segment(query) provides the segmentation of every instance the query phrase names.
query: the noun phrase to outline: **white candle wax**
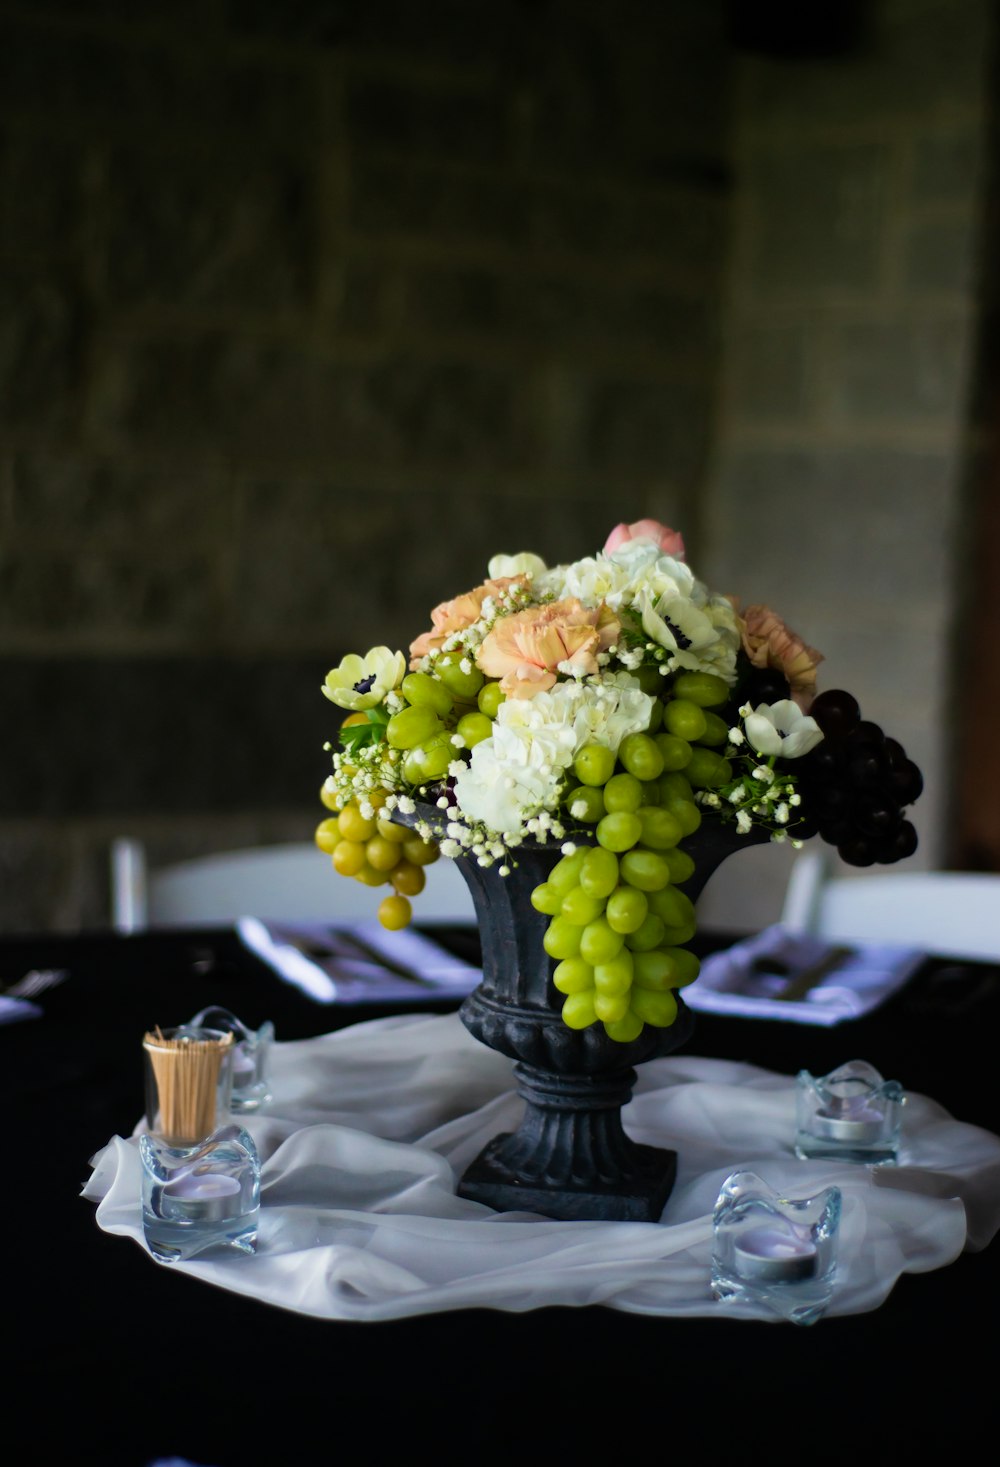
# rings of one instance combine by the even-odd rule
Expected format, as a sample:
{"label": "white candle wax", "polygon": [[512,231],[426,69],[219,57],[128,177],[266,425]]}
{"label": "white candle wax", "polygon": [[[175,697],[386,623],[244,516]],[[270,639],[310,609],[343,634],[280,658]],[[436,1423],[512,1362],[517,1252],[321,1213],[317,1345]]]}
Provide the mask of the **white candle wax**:
{"label": "white candle wax", "polygon": [[233,1087],[238,1088],[253,1083],[256,1079],[256,1060],[241,1044],[237,1044],[233,1052],[232,1063]]}
{"label": "white candle wax", "polygon": [[817,1248],[805,1231],[789,1224],[783,1228],[778,1222],[744,1230],[734,1242],[734,1265],[741,1276],[747,1279],[781,1282],[787,1282],[810,1277],[816,1272]]}
{"label": "white candle wax", "polygon": [[198,1221],[222,1220],[231,1217],[237,1212],[241,1185],[239,1179],[224,1173],[194,1170],[183,1173],[163,1186],[164,1211],[172,1215]]}
{"label": "white candle wax", "polygon": [[814,1113],[811,1128],[814,1135],[826,1139],[861,1144],[877,1142],[883,1134],[884,1116],[878,1108],[872,1104],[867,1095],[832,1101]]}

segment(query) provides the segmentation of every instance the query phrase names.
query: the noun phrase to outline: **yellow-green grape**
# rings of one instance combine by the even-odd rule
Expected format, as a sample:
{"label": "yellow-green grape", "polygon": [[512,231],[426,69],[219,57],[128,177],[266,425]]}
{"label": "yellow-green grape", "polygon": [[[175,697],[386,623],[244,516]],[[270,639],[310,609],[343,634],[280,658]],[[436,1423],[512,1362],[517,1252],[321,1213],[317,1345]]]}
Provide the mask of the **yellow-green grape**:
{"label": "yellow-green grape", "polygon": [[612,1022],[621,1021],[629,1011],[629,997],[628,993],[615,995],[598,990],[593,995],[593,1006],[597,1018],[605,1022]]}
{"label": "yellow-green grape", "polygon": [[325,853],[331,854],[337,845],[343,838],[339,825],[339,820],[335,816],[321,821],[315,832],[315,842],[318,848]]}
{"label": "yellow-green grape", "polygon": [[562,1017],[567,1026],[576,1030],[582,1030],[597,1021],[594,1002],[595,990],[584,992],[577,992],[566,997],[562,1006]]}
{"label": "yellow-green grape", "polygon": [[375,819],[363,816],[357,803],[351,801],[340,813],[337,818],[338,827],[342,836],[345,840],[365,842],[370,839],[376,832],[376,826]]}
{"label": "yellow-green grape", "polygon": [[574,853],[562,857],[549,872],[548,884],[564,896],[575,886],[579,884],[580,875],[590,849],[589,847],[580,847]]}
{"label": "yellow-green grape", "polygon": [[415,748],[408,750],[403,761],[403,775],[410,783],[417,784],[441,778],[447,773],[449,766],[456,756],[457,751],[451,741],[451,733],[442,729]]}
{"label": "yellow-green grape", "polygon": [[410,672],[403,680],[400,686],[400,690],[407,703],[413,706],[426,706],[443,719],[452,711],[454,701],[453,696],[439,679],[423,672]]}
{"label": "yellow-green grape", "polygon": [[646,919],[648,908],[648,899],[644,892],[631,886],[621,886],[607,899],[606,916],[609,924],[615,931],[625,935],[636,932]]}
{"label": "yellow-green grape", "polygon": [[412,921],[412,906],[405,896],[396,894],[384,898],[379,905],[377,912],[378,919],[382,926],[388,930],[399,930],[406,927]]}
{"label": "yellow-green grape", "polygon": [[492,736],[493,728],[492,720],[485,714],[481,712],[471,712],[462,716],[457,723],[456,732],[463,740],[466,747],[471,748],[483,740]]}
{"label": "yellow-green grape", "polygon": [[663,772],[664,766],[663,756],[654,738],[645,733],[636,732],[628,735],[622,740],[618,750],[618,758],[627,772],[642,780],[654,780]]}
{"label": "yellow-green grape", "polygon": [[664,799],[661,807],[672,815],[676,819],[682,830],[682,837],[691,835],[698,829],[702,821],[701,811],[692,799],[686,799],[681,796],[669,796]]}
{"label": "yellow-green grape", "polygon": [[643,1026],[643,1021],[630,1008],[622,1020],[604,1023],[605,1032],[611,1040],[621,1043],[630,1043],[640,1036]]}
{"label": "yellow-green grape", "polygon": [[693,788],[705,788],[723,784],[732,773],[731,767],[728,761],[709,748],[697,747],[693,749],[692,759],[685,772]]}
{"label": "yellow-green grape", "polygon": [[331,855],[331,860],[334,868],[340,875],[352,877],[356,875],[366,863],[364,843],[343,838],[336,846]]}
{"label": "yellow-green grape", "polygon": [[679,892],[675,886],[667,886],[662,891],[650,893],[650,911],[659,917],[670,936],[670,945],[674,948],[684,942],[690,942],[695,933],[696,923],[694,903],[685,892]]}
{"label": "yellow-green grape", "polygon": [[661,851],[675,847],[683,836],[683,828],[677,818],[669,809],[651,805],[644,807],[638,812],[641,824],[641,838],[643,845]]}
{"label": "yellow-green grape", "polygon": [[378,870],[370,865],[366,860],[354,874],[354,878],[365,885],[373,887],[387,884],[389,880],[389,872]]}
{"label": "yellow-green grape", "polygon": [[458,698],[469,700],[476,699],[485,682],[484,675],[465,653],[458,651],[442,655],[435,663],[435,672],[448,691]]}
{"label": "yellow-green grape", "polygon": [[725,703],[730,695],[730,689],[723,679],[710,673],[690,671],[680,673],[673,682],[673,692],[676,698],[685,700],[704,708],[716,707]]}
{"label": "yellow-green grape", "polygon": [[532,906],[538,911],[546,915],[555,916],[560,912],[564,895],[548,882],[540,884],[533,889],[530,899]]}
{"label": "yellow-green grape", "polygon": [[582,936],[588,929],[572,923],[560,916],[555,916],[549,924],[543,938],[543,945],[547,954],[558,961],[577,956],[582,951]]}
{"label": "yellow-green grape", "polygon": [[660,853],[639,847],[627,852],[621,857],[620,864],[621,879],[629,885],[635,887],[644,892],[655,892],[669,883],[669,869],[663,857]]}
{"label": "yellow-green grape", "polygon": [[407,705],[392,716],[387,723],[385,736],[391,747],[401,750],[406,750],[418,747],[443,730],[444,726],[440,717],[428,706]]}
{"label": "yellow-green grape", "polygon": [[662,948],[656,948],[649,951],[633,951],[633,988],[658,992],[665,992],[679,986],[682,970],[673,955],[674,950],[668,951]]}
{"label": "yellow-green grape", "polygon": [[575,925],[584,926],[599,917],[605,911],[605,899],[588,894],[581,886],[575,886],[563,897],[559,915]]}
{"label": "yellow-green grape", "polygon": [[665,802],[670,797],[680,797],[692,802],[694,795],[694,789],[685,771],[674,771],[665,774],[660,778],[659,783],[661,802]]}
{"label": "yellow-green grape", "polygon": [[677,848],[672,848],[663,853],[669,869],[671,882],[679,885],[689,880],[695,869],[695,863],[693,859],[688,853]]}
{"label": "yellow-green grape", "polygon": [[579,957],[571,957],[563,960],[557,964],[552,976],[555,987],[565,995],[590,991],[594,986],[594,967]]}
{"label": "yellow-green grape", "polygon": [[341,805],[340,795],[331,777],[322,786],[319,793],[320,801],[326,808],[336,812],[340,811]]}
{"label": "yellow-green grape", "polygon": [[646,952],[659,948],[664,941],[666,930],[663,920],[652,911],[648,911],[643,923],[634,931],[626,935],[625,940],[626,947],[633,953]]}
{"label": "yellow-green grape", "polygon": [[615,754],[606,746],[594,743],[584,746],[579,752],[574,760],[573,771],[580,783],[589,786],[603,786],[614,773],[616,758]]}
{"label": "yellow-green grape", "polygon": [[390,871],[390,881],[398,894],[408,897],[419,895],[424,889],[426,884],[426,876],[424,867],[413,864],[404,858]]}
{"label": "yellow-green grape", "polygon": [[500,704],[505,701],[506,696],[503,692],[498,681],[485,681],[477,693],[477,704],[479,711],[495,720]]}
{"label": "yellow-green grape", "polygon": [[677,1002],[672,992],[657,993],[637,987],[631,994],[630,1010],[645,1022],[659,1028],[667,1028],[675,1022],[677,1015]]}
{"label": "yellow-green grape", "polygon": [[409,838],[412,832],[406,826],[398,824],[382,813],[376,816],[376,829],[378,834],[391,841],[402,844]]}
{"label": "yellow-green grape", "polygon": [[577,785],[567,795],[564,802],[568,812],[573,819],[581,823],[596,824],[606,813],[603,791],[598,787],[582,785]]}
{"label": "yellow-green grape", "polygon": [[577,935],[578,947],[573,953],[557,954],[549,954],[555,956],[574,956],[576,951],[587,961],[596,966],[608,962],[619,954],[624,944],[624,938],[611,927],[606,918],[602,915],[582,928],[569,928]]}
{"label": "yellow-green grape", "polygon": [[366,860],[375,870],[388,872],[398,865],[402,857],[402,849],[401,844],[387,840],[377,833],[365,845]]}
{"label": "yellow-green grape", "polygon": [[425,840],[421,837],[411,832],[403,843],[403,852],[407,861],[417,866],[425,866],[436,862],[440,856],[440,850],[436,842],[432,840]]}
{"label": "yellow-green grape", "polygon": [[632,954],[624,947],[621,952],[606,962],[595,965],[593,971],[594,986],[602,993],[610,995],[626,995],[631,987],[633,976],[633,963]]}
{"label": "yellow-green grape", "polygon": [[589,849],[579,873],[579,883],[590,895],[609,897],[619,883],[619,861],[614,852],[600,846]]}
{"label": "yellow-green grape", "polygon": [[702,710],[696,703],[680,698],[675,698],[665,705],[663,724],[665,730],[691,743],[697,742],[705,731],[706,719]]}
{"label": "yellow-green grape", "polygon": [[704,716],[706,720],[706,729],[699,742],[714,748],[725,745],[728,741],[729,733],[729,724],[719,716],[709,711],[705,711]]}
{"label": "yellow-green grape", "polygon": [[700,971],[700,959],[688,949],[682,946],[673,946],[662,950],[673,960],[677,979],[672,986],[676,988],[684,987],[695,981]]}
{"label": "yellow-green grape", "polygon": [[663,758],[663,768],[665,772],[673,772],[683,770],[691,759],[691,745],[687,740],[672,733],[661,731],[654,736],[654,740]]}
{"label": "yellow-green grape", "polygon": [[597,824],[596,831],[597,840],[602,847],[617,854],[626,852],[634,846],[641,836],[642,825],[638,814],[632,812],[620,811],[605,815]]}
{"label": "yellow-green grape", "polygon": [[608,780],[603,789],[603,797],[606,813],[628,812],[632,813],[638,810],[642,802],[643,785],[634,774],[625,772],[615,774]]}

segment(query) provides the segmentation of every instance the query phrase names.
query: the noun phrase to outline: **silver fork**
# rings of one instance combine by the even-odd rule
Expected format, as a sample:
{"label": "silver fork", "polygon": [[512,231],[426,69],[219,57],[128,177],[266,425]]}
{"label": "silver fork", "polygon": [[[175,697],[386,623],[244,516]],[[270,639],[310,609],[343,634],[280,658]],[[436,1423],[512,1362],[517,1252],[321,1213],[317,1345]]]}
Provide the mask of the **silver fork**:
{"label": "silver fork", "polygon": [[64,982],[69,977],[69,970],[60,968],[31,969],[20,979],[3,990],[5,996],[17,998],[30,999]]}

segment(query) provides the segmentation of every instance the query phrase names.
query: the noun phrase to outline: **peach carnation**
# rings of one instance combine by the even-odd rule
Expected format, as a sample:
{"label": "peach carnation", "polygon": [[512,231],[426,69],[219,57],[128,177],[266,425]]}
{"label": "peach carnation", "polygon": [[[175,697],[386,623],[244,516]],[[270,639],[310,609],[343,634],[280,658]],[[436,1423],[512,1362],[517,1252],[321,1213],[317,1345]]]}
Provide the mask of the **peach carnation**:
{"label": "peach carnation", "polygon": [[499,678],[501,689],[509,698],[529,698],[556,685],[558,671],[569,668],[583,675],[595,674],[599,669],[597,654],[615,643],[620,633],[620,624],[608,607],[585,608],[577,598],[568,599],[529,609],[500,618],[478,649],[477,660],[480,669],[489,676]]}
{"label": "peach carnation", "polygon": [[484,601],[489,597],[495,598],[512,585],[526,585],[529,578],[523,574],[513,577],[502,577],[488,580],[481,585],[451,600],[439,604],[431,611],[432,629],[416,638],[410,645],[410,668],[415,667],[428,653],[440,649],[449,636],[472,625],[480,618]]}
{"label": "peach carnation", "polygon": [[816,692],[816,669],[823,656],[786,627],[780,617],[765,605],[753,605],[738,615],[743,649],[753,665],[759,668],[769,666],[780,670],[788,680],[792,699],[806,713]]}
{"label": "peach carnation", "polygon": [[645,518],[631,524],[620,523],[610,533],[604,546],[604,553],[609,554],[630,541],[637,539],[649,539],[657,544],[662,553],[678,560],[684,560],[685,551],[682,534],[653,519]]}

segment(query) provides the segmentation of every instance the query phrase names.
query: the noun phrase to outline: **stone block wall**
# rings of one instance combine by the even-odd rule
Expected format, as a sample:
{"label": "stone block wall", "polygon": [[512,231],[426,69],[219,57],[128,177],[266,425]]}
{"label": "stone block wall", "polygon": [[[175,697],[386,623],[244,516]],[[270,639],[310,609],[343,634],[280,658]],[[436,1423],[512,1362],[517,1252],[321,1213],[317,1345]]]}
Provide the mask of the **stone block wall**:
{"label": "stone block wall", "polygon": [[[879,0],[865,8],[854,46],[843,55],[800,59],[750,52],[741,56],[735,79],[733,248],[724,315],[724,374],[705,531],[705,573],[721,589],[769,604],[825,656],[819,685],[852,690],[869,716],[900,740],[925,771],[926,788],[913,813],[922,844],[912,867],[947,865],[953,842],[953,765],[962,728],[952,699],[969,575],[970,513],[989,426],[980,420],[976,375],[986,280],[982,238],[987,209],[992,76],[995,68],[996,10],[985,0]],[[702,909],[706,920],[727,909],[736,926],[777,916],[790,858],[770,847],[729,868]]]}
{"label": "stone block wall", "polygon": [[107,847],[121,833],[143,837],[154,860],[273,839],[311,838],[330,727],[318,684],[344,651],[412,639],[436,602],[479,581],[490,553],[530,548],[555,561],[594,551],[613,522],[650,513],[682,526],[697,549],[712,437],[729,210],[729,47],[725,4],[579,0],[286,0],[0,0],[0,930],[74,929],[107,921]]}

